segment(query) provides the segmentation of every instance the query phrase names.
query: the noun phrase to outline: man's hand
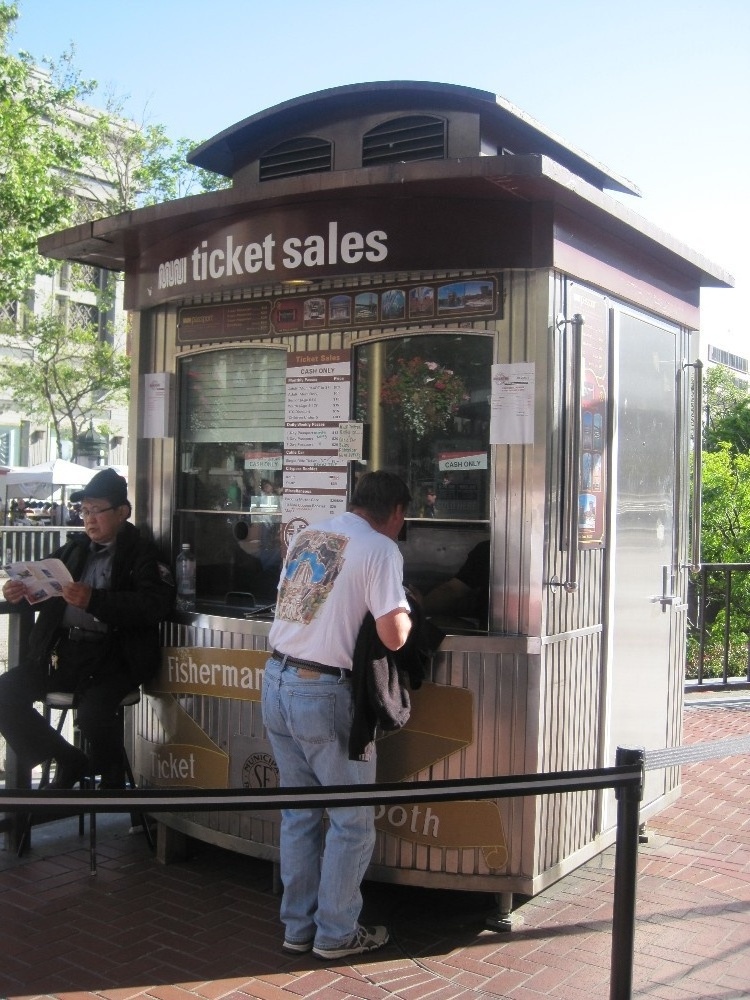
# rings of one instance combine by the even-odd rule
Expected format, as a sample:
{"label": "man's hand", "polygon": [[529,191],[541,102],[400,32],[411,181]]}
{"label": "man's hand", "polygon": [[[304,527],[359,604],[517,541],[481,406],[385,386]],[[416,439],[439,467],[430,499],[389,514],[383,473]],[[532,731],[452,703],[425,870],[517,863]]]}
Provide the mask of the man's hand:
{"label": "man's hand", "polygon": [[9,579],[4,584],[2,590],[4,599],[10,603],[15,604],[19,603],[26,595],[26,586],[22,581]]}
{"label": "man's hand", "polygon": [[91,599],[92,589],[89,585],[82,583],[73,582],[63,585],[62,591],[62,595],[67,603],[83,610],[87,608]]}

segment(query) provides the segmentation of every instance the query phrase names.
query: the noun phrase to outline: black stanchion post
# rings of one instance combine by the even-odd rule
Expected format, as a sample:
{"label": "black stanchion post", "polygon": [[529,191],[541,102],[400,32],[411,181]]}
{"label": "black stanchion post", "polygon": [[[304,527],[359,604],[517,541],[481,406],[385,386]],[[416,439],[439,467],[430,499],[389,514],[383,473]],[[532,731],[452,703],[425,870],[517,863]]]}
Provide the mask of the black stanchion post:
{"label": "black stanchion post", "polygon": [[[8,667],[18,665],[26,649],[35,618],[33,609],[25,600],[17,605],[8,605],[3,601],[3,613],[9,614],[8,627]],[[6,747],[6,788],[30,789],[31,785],[31,770],[20,761],[10,747]],[[16,813],[9,824],[6,846],[15,852],[26,829],[26,820],[20,813]]]}
{"label": "black stanchion post", "polygon": [[[637,785],[629,785],[616,790],[617,804],[617,821],[610,985],[610,1000],[632,1000],[636,894],[640,812],[640,803],[643,793],[643,780]],[[646,755],[642,749],[629,749],[618,747],[616,754],[616,766],[639,764],[643,770]]]}

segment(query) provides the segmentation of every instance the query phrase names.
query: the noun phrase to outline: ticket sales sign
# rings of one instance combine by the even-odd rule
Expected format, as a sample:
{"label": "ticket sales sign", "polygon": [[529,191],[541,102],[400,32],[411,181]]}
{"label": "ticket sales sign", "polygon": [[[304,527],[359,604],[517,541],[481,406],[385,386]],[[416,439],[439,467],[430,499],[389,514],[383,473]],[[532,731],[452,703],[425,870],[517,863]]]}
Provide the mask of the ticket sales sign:
{"label": "ticket sales sign", "polygon": [[[405,214],[402,200],[386,199],[343,206],[333,202],[252,212],[183,228],[168,237],[149,246],[126,271],[125,308],[140,309],[170,301],[263,284],[279,284],[294,280],[315,281],[333,275],[353,275],[421,269],[472,269],[530,265],[532,245],[526,237],[528,208],[522,205],[463,200],[458,204],[428,198],[414,200]],[[263,315],[252,317],[251,324],[264,322]]]}

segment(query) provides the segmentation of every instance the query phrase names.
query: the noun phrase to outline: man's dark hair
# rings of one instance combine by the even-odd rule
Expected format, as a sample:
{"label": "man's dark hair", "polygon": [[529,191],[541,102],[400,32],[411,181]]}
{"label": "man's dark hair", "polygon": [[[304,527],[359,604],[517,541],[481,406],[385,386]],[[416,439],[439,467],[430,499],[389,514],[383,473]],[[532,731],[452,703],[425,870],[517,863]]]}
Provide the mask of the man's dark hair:
{"label": "man's dark hair", "polygon": [[406,484],[398,475],[382,470],[364,473],[357,482],[353,493],[351,507],[365,510],[376,522],[381,523],[388,519],[397,505],[401,505],[405,510],[411,500],[411,495]]}

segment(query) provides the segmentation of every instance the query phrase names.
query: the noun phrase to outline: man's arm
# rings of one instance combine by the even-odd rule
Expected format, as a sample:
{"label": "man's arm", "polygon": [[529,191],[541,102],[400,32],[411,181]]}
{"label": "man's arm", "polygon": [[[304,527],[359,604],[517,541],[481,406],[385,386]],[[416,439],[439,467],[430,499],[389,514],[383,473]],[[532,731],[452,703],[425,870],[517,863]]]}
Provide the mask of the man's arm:
{"label": "man's arm", "polygon": [[411,630],[412,622],[408,612],[401,608],[397,608],[376,619],[376,630],[379,638],[386,647],[393,651],[401,648],[405,643]]}
{"label": "man's arm", "polygon": [[466,611],[470,610],[473,592],[469,586],[455,577],[435,587],[423,600],[423,609],[426,615],[445,614],[460,615]]}

